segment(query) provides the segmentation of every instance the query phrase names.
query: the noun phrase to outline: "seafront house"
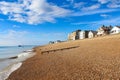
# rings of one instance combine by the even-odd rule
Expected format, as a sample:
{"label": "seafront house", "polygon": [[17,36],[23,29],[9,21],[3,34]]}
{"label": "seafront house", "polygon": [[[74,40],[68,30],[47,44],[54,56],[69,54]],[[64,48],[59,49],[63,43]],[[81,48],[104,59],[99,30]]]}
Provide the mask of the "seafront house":
{"label": "seafront house", "polygon": [[79,32],[82,30],[77,30],[69,34],[68,35],[68,40],[78,40],[79,38]]}
{"label": "seafront house", "polygon": [[68,34],[68,40],[75,40],[75,38],[76,32],[71,32],[73,33]]}
{"label": "seafront house", "polygon": [[54,41],[54,43],[59,43],[64,42],[60,40],[56,40],[58,41]]}
{"label": "seafront house", "polygon": [[112,28],[112,26],[110,26],[108,27],[103,25],[103,26],[98,29],[97,32],[97,36],[101,36],[110,34],[110,32]]}
{"label": "seafront house", "polygon": [[79,33],[79,38],[82,39],[88,38],[88,35],[89,31],[85,30],[81,31]]}
{"label": "seafront house", "polygon": [[101,36],[110,34],[111,32],[111,34],[120,33],[120,26],[116,26],[114,29],[110,24],[110,26],[106,26],[104,25],[100,27],[97,31],[89,30],[78,30],[71,32],[73,33],[68,34],[68,40],[75,40],[88,38],[92,38],[97,36]]}
{"label": "seafront house", "polygon": [[116,26],[112,28],[111,33],[112,34],[116,34],[120,33],[120,26]]}
{"label": "seafront house", "polygon": [[49,44],[54,44],[54,41],[49,41]]}
{"label": "seafront house", "polygon": [[97,35],[97,31],[90,30],[88,34],[88,38],[92,38],[96,36]]}
{"label": "seafront house", "polygon": [[49,41],[49,44],[52,44],[64,42],[65,41],[58,40],[56,41]]}

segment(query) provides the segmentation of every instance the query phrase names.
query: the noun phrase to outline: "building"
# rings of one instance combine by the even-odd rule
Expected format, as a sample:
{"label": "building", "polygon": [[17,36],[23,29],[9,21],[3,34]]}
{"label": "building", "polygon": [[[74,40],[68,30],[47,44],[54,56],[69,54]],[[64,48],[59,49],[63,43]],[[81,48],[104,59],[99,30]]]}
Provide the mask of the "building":
{"label": "building", "polygon": [[97,31],[94,31],[90,30],[88,34],[88,38],[92,38],[96,36],[97,35]]}
{"label": "building", "polygon": [[111,33],[112,34],[116,34],[120,33],[120,26],[116,26],[112,28]]}
{"label": "building", "polygon": [[98,29],[97,32],[97,36],[107,35],[111,33],[110,32],[112,28],[112,26],[110,26],[108,27],[103,25],[103,26]]}
{"label": "building", "polygon": [[75,38],[76,32],[71,32],[73,33],[68,34],[68,40],[75,40]]}
{"label": "building", "polygon": [[79,33],[79,39],[83,39],[88,38],[88,35],[89,31],[85,30],[81,31]]}
{"label": "building", "polygon": [[60,40],[56,40],[58,41],[54,41],[54,43],[59,43],[64,42]]}
{"label": "building", "polygon": [[49,41],[49,44],[52,44],[64,42],[65,41],[58,40],[56,41]]}
{"label": "building", "polygon": [[77,30],[73,32],[68,35],[68,40],[78,40],[79,38],[79,32],[82,30]]}
{"label": "building", "polygon": [[49,44],[54,44],[54,41],[49,41]]}

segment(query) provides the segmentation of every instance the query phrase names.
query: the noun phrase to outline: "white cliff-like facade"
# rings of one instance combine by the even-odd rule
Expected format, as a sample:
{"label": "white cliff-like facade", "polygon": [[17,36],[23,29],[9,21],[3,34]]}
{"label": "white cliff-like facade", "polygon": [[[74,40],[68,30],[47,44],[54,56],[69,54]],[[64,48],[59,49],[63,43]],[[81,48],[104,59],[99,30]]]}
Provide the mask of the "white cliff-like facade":
{"label": "white cliff-like facade", "polygon": [[116,26],[112,28],[111,33],[112,34],[116,34],[120,33],[120,27]]}

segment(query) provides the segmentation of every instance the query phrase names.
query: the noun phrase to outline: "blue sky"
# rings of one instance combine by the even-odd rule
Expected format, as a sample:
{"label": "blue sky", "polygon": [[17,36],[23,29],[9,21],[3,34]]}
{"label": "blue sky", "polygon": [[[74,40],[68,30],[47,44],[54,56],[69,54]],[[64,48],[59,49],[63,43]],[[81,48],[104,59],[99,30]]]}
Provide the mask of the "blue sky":
{"label": "blue sky", "polygon": [[78,29],[85,30],[95,30],[102,25],[110,25],[114,26],[116,25],[120,25],[120,0],[0,0],[0,45],[17,45],[21,44],[38,45],[44,44],[50,41],[59,40],[66,40],[69,33],[73,31]]}

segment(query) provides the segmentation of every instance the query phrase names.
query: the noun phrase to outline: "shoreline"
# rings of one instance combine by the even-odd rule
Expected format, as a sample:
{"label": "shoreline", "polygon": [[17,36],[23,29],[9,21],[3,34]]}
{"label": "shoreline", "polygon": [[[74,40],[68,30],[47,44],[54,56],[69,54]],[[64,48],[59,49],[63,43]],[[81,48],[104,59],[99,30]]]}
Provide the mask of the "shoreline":
{"label": "shoreline", "polygon": [[34,56],[35,55],[35,51],[34,53],[32,48],[31,50],[24,51],[16,56],[8,58],[7,57],[5,61],[7,62],[9,59],[9,62],[10,60],[9,65],[2,69],[2,71],[0,71],[0,80],[6,80],[9,76],[11,74],[22,66],[23,62],[28,59]]}
{"label": "shoreline", "polygon": [[[120,52],[119,54],[120,46],[120,42],[119,44],[120,39],[120,35],[114,35],[112,36],[100,37],[98,38],[82,40],[72,41],[55,44],[43,46],[41,47],[37,47],[33,50],[36,52],[36,55],[24,61],[22,66],[11,74],[8,78],[7,80],[80,80],[87,80],[92,79],[90,80],[97,79],[95,80],[103,79],[101,80],[114,79],[119,79],[120,69],[119,70],[120,65],[119,60],[120,62]],[[75,46],[79,46],[78,48],[62,50],[58,50],[59,49],[67,48],[68,47],[73,47]],[[52,52],[41,54],[42,51],[50,51],[52,50],[56,50],[58,51]]]}
{"label": "shoreline", "polygon": [[6,80],[12,72],[13,72],[21,67],[22,63],[23,62],[20,62],[12,64],[7,67],[1,72],[0,73],[0,80]]}

